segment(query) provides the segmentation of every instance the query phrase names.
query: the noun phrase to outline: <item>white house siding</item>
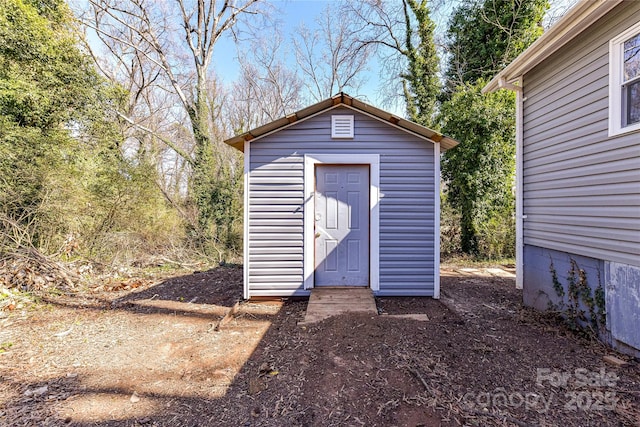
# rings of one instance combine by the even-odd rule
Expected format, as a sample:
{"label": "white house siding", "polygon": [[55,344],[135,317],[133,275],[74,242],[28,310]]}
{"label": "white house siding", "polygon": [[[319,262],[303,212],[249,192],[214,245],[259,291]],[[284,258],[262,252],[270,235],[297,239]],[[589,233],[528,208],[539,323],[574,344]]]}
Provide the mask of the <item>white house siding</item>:
{"label": "white house siding", "polygon": [[523,169],[524,244],[640,267],[640,134],[634,133],[608,138],[608,94],[609,40],[640,20],[640,2],[624,2],[587,30],[524,76],[524,130]]}
{"label": "white house siding", "polygon": [[[380,155],[380,246],[379,251],[380,295],[421,295],[432,296],[434,292],[434,221],[435,213],[433,144],[384,122],[341,106],[300,122],[253,142],[250,146],[248,283],[250,296],[275,295],[309,295],[303,288],[303,252],[304,154],[356,153]],[[331,114],[355,115],[355,137],[351,139],[331,139]]]}

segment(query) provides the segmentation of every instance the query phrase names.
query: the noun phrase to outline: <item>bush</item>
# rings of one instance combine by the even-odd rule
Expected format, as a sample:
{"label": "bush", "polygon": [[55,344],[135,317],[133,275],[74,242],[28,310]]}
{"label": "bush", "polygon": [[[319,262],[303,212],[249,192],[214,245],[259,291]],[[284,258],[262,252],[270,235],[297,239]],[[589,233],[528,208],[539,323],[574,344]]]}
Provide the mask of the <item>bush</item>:
{"label": "bush", "polygon": [[461,216],[448,202],[444,194],[441,199],[440,241],[440,251],[442,257],[447,257],[461,253],[461,228],[460,224],[461,220]]}
{"label": "bush", "polygon": [[515,255],[515,217],[510,213],[502,213],[504,214],[491,216],[487,222],[481,223],[478,232],[478,256],[487,259],[513,258]]}
{"label": "bush", "polygon": [[441,257],[445,259],[462,257],[474,261],[496,260],[515,257],[515,218],[514,213],[508,210],[501,212],[491,212],[488,219],[482,222],[478,221],[476,231],[478,252],[471,254],[466,253],[462,250],[461,213],[449,203],[445,194],[442,198],[441,209]]}

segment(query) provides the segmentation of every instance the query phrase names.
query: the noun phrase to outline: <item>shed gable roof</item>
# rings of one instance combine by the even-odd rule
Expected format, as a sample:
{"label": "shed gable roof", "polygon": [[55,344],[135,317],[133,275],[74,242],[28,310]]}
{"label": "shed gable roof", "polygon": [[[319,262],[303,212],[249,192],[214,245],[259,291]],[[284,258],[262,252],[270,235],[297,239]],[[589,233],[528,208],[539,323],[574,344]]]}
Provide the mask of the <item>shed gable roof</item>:
{"label": "shed gable roof", "polygon": [[356,99],[344,93],[340,93],[332,97],[284,117],[223,141],[239,150],[244,151],[244,141],[252,141],[278,131],[295,123],[340,106],[346,107],[366,114],[400,129],[433,142],[439,142],[442,149],[446,150],[455,147],[458,142],[433,130],[408,120],[399,117]]}
{"label": "shed gable roof", "polygon": [[506,67],[501,71],[483,88],[483,92],[491,92],[504,87],[508,88],[517,80],[562,47],[572,40],[624,0],[581,0],[567,13]]}

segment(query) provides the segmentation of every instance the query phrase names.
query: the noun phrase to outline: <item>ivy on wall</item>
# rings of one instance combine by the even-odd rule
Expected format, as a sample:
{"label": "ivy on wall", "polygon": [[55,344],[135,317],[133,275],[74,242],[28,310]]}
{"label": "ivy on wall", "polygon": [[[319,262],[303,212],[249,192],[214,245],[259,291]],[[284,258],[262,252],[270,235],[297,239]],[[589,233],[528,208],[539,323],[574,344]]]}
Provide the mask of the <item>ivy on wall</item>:
{"label": "ivy on wall", "polygon": [[595,333],[604,330],[606,323],[606,313],[604,289],[602,285],[600,276],[598,273],[598,284],[594,290],[589,285],[587,275],[584,269],[580,268],[578,264],[574,259],[570,257],[570,268],[568,272],[566,285],[560,282],[553,260],[550,261],[550,270],[553,288],[560,299],[560,304],[550,304],[549,309],[560,313],[572,330],[578,330],[586,327]]}

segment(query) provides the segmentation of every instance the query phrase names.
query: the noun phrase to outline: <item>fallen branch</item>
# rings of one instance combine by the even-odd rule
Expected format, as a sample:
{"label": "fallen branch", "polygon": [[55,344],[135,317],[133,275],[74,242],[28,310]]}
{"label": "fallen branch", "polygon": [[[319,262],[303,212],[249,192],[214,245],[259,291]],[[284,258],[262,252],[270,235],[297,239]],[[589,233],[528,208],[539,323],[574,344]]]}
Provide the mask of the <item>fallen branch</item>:
{"label": "fallen branch", "polygon": [[215,327],[215,331],[219,331],[221,328],[223,326],[230,322],[231,320],[239,310],[240,306],[240,302],[239,301],[235,303]]}
{"label": "fallen branch", "polygon": [[50,259],[34,248],[23,249],[23,248],[4,255],[2,260],[0,260],[0,285],[9,288],[15,288],[27,291],[39,291],[51,288],[56,288],[64,290],[68,290],[74,288],[79,279],[76,275],[66,269],[63,265]]}
{"label": "fallen branch", "polygon": [[408,371],[412,374],[418,379],[420,380],[424,387],[426,391],[432,391],[431,389],[425,380],[420,373],[416,370],[410,367],[407,367]]}

